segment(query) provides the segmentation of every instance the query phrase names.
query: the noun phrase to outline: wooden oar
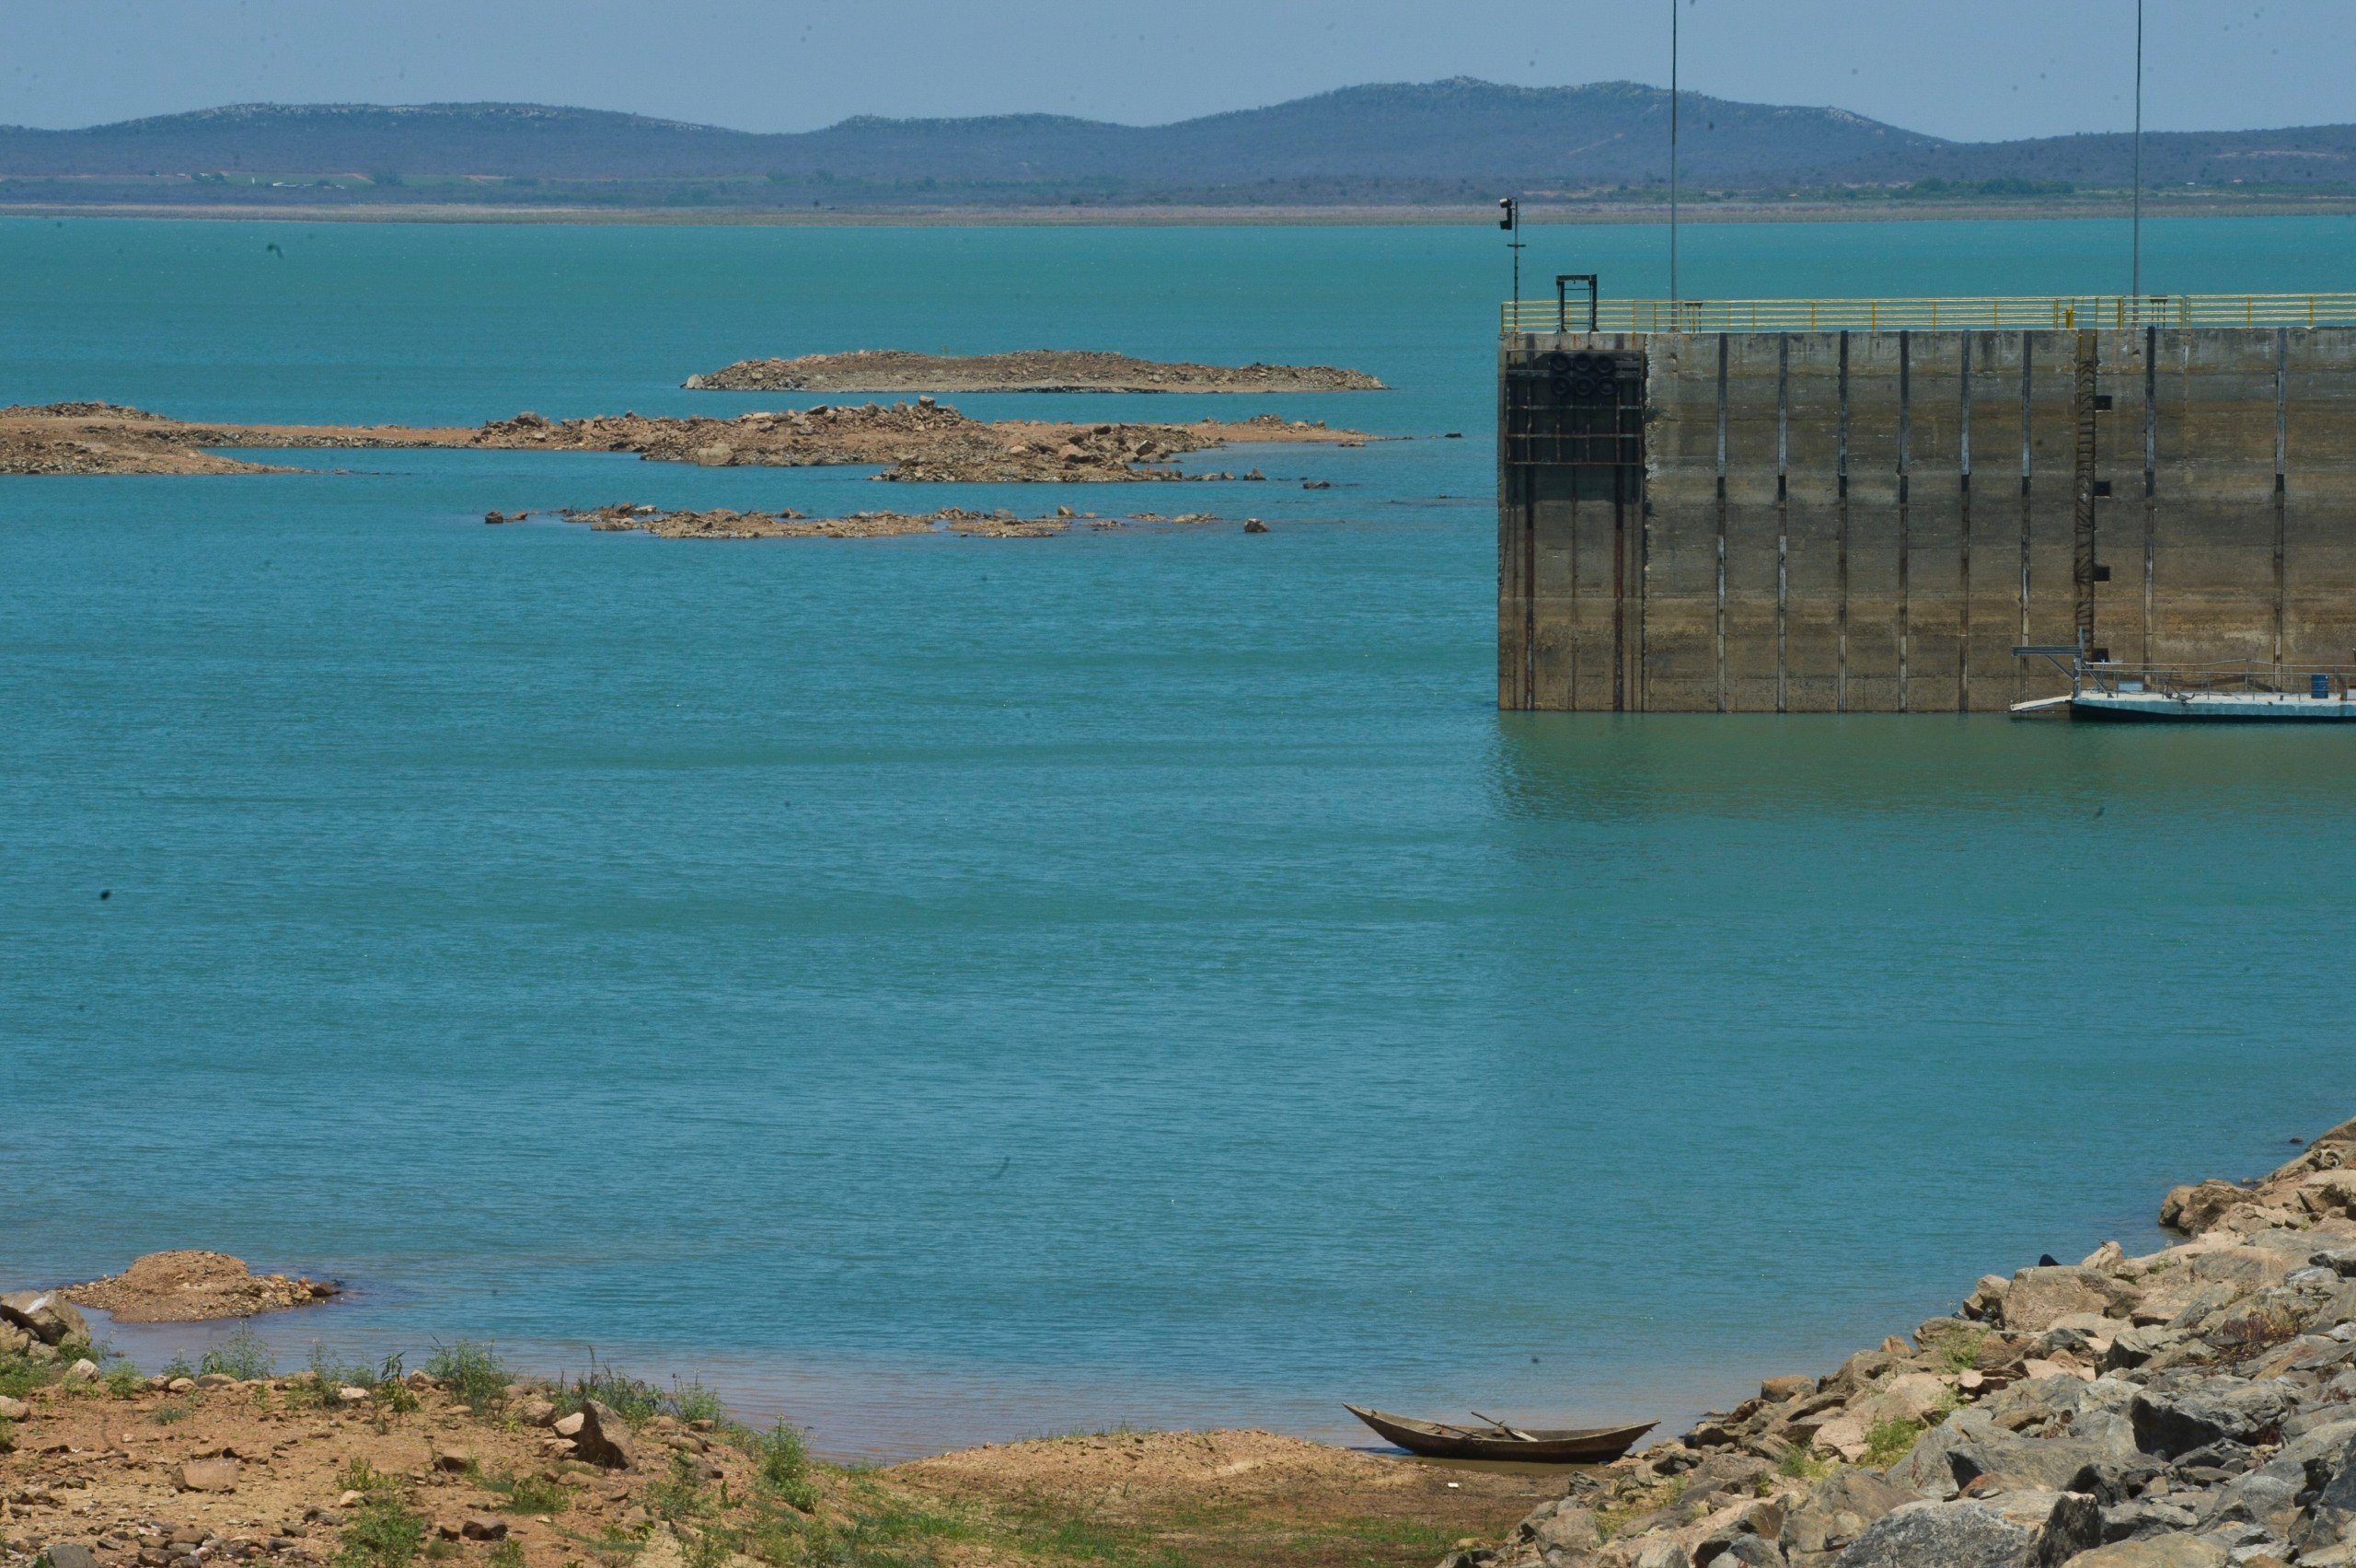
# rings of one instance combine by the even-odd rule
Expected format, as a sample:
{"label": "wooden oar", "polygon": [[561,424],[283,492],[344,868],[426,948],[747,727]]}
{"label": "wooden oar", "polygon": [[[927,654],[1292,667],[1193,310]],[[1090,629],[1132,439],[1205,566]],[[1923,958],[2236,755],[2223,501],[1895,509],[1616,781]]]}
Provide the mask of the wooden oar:
{"label": "wooden oar", "polygon": [[1527,1442],[1540,1441],[1531,1435],[1507,1425],[1475,1410],[1471,1412],[1476,1418],[1488,1423],[1493,1427],[1515,1439]]}

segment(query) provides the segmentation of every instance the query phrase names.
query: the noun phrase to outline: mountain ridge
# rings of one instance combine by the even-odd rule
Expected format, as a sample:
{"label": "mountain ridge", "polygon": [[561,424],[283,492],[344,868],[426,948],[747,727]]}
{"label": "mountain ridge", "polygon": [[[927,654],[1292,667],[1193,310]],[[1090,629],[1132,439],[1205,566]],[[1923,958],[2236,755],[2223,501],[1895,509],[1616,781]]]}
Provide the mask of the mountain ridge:
{"label": "mountain ridge", "polygon": [[[194,181],[251,189],[265,177],[369,177],[376,187],[414,180],[554,181],[585,187],[675,182],[751,182],[751,189],[707,191],[707,199],[804,202],[813,190],[844,201],[901,199],[983,202],[1367,198],[1414,203],[1521,190],[1543,195],[1650,188],[1667,179],[1668,91],[1631,81],[1529,88],[1457,77],[1426,83],[1368,83],[1263,107],[1142,126],[1033,111],[975,117],[855,116],[807,133],[760,133],[622,111],[527,103],[230,105],[65,130],[0,126],[0,177],[11,186]],[[1760,193],[1819,187],[1999,182],[2113,186],[2126,182],[2131,144],[2123,132],[1974,144],[1931,136],[1838,108],[1748,103],[1689,92],[1680,95],[1680,170],[1692,190]],[[2156,186],[2265,184],[2329,190],[2356,186],[2356,124],[2253,131],[2148,133],[2143,140],[2147,181]]]}

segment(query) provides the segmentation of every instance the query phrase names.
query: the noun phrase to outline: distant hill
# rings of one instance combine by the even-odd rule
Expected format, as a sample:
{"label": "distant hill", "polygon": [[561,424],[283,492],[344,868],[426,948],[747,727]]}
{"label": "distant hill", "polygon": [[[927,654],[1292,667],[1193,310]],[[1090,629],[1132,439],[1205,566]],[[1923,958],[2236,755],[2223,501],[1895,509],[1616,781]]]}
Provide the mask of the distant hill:
{"label": "distant hill", "polygon": [[[935,120],[852,119],[814,133],[767,134],[598,110],[515,104],[236,106],[64,131],[0,127],[0,200],[119,199],[131,190],[204,199],[337,178],[350,199],[380,198],[396,185],[497,182],[499,201],[641,199],[653,187],[703,182],[699,199],[767,203],[895,202],[1019,203],[1049,202],[1455,201],[1513,190],[1571,195],[1666,181],[1669,94],[1636,83],[1529,89],[1460,78],[1426,84],[1360,86],[1265,108],[1141,128],[1045,114]],[[1977,144],[1942,140],[1832,109],[1750,104],[1686,93],[1680,102],[1680,170],[1693,188],[1769,193],[1835,186],[2118,187],[2129,179],[2131,146],[2123,134]],[[2356,187],[2356,125],[2261,132],[2157,133],[2145,137],[2145,178],[2154,185],[2285,184],[2312,189]],[[436,201],[483,194],[441,190]]]}

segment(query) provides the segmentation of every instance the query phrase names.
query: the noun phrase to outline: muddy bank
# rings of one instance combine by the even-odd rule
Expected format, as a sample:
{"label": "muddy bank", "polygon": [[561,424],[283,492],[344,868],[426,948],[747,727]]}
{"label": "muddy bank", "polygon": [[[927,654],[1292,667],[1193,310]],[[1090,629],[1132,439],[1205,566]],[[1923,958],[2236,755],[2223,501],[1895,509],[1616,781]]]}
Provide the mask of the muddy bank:
{"label": "muddy bank", "polygon": [[712,373],[691,375],[682,386],[689,389],[872,393],[913,392],[1161,392],[1254,393],[1387,390],[1379,378],[1356,371],[1319,365],[1296,366],[1255,363],[1242,366],[1150,361],[1114,352],[1041,350],[974,356],[953,356],[903,351],[868,351],[738,361]]}
{"label": "muddy bank", "polygon": [[2356,1564],[2356,1121],[2336,1127],[2259,1183],[2208,1182],[2169,1192],[2160,1219],[2188,1239],[2140,1258],[2108,1241],[2081,1262],[1984,1276],[1955,1312],[1859,1351],[1829,1375],[1778,1377],[1681,1436],[1570,1482],[1565,1495],[1535,1510],[1502,1542],[1454,1554],[1448,1568],[1685,1568],[1711,1562],[1785,1568],[1888,1568],[1951,1563],[1988,1568],[2222,1568]]}
{"label": "muddy bank", "polygon": [[1166,424],[975,421],[928,398],[910,402],[832,406],[784,412],[751,412],[727,420],[618,415],[554,421],[529,411],[477,428],[191,423],[112,404],[77,403],[0,409],[0,474],[206,474],[285,471],[203,450],[228,447],[341,448],[479,448],[636,453],[643,459],[719,467],[875,466],[883,480],[925,482],[1114,482],[1205,478],[1261,478],[1260,473],[1184,475],[1170,462],[1190,453],[1250,444],[1287,444],[1357,446],[1373,437],[1266,413],[1242,421]]}
{"label": "muddy bank", "polygon": [[124,1323],[189,1322],[246,1317],[321,1303],[341,1293],[341,1284],[278,1274],[254,1275],[240,1258],[206,1251],[178,1251],[143,1255],[121,1274],[64,1288],[57,1294],[76,1305],[98,1309]]}

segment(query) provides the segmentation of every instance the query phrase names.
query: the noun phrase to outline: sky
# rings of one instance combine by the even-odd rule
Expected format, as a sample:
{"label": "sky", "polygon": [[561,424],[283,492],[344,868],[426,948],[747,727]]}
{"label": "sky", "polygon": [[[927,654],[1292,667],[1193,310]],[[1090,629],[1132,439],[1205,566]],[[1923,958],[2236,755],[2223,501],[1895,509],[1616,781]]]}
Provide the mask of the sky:
{"label": "sky", "polygon": [[[1274,102],[1360,83],[1470,76],[1535,86],[1624,78],[1667,84],[1670,5],[1680,5],[1680,86],[1747,101],[1835,106],[1933,134],[1976,141],[2127,127],[2131,122],[2135,0],[1556,0],[1519,6],[1446,0],[8,0],[0,9],[0,122],[61,128],[238,102],[526,101],[618,110],[757,131],[808,130],[856,114],[915,117],[1046,111],[1144,125]],[[2356,0],[2145,0],[2147,129],[2245,129],[2356,120]]]}

